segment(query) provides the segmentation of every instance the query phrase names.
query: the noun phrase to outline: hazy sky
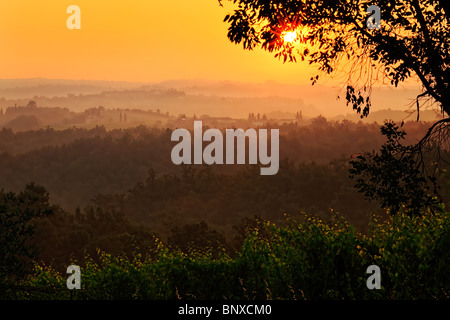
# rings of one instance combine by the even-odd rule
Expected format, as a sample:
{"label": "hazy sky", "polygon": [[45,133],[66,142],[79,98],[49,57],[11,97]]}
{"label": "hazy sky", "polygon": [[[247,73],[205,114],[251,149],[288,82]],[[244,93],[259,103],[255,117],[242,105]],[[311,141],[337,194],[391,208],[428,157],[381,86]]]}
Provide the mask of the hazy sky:
{"label": "hazy sky", "polygon": [[[305,62],[283,64],[270,53],[257,48],[253,51],[243,50],[242,46],[233,44],[227,38],[227,24],[222,21],[225,15],[232,12],[234,6],[228,1],[223,1],[224,7],[220,7],[217,0],[129,0],[125,1],[87,0],[66,1],[62,0],[9,0],[0,2],[0,79],[17,78],[37,78],[155,82],[176,79],[189,79],[226,80],[241,82],[264,82],[271,80],[281,83],[299,85],[310,85],[310,77],[316,74],[316,69]],[[320,88],[312,88],[300,97],[308,104],[313,104],[329,114],[352,112],[343,102],[336,101],[337,89],[325,91]],[[418,92],[412,94],[401,88],[389,92],[373,93],[373,110],[385,108],[404,109],[408,98],[414,98]],[[81,8],[81,30],[68,30],[66,23],[69,15],[66,10],[72,4]],[[318,84],[342,87],[342,83],[323,76]]]}
{"label": "hazy sky", "polygon": [[[25,78],[34,77],[76,79],[143,81],[157,81],[171,79],[202,79],[260,82],[271,80],[290,84],[308,83],[313,71],[306,63],[284,64],[270,54],[259,49],[252,51],[243,50],[241,46],[230,43],[226,36],[227,32],[227,24],[223,22],[224,16],[232,10],[231,5],[224,1],[225,7],[220,7],[217,0],[129,0],[125,1],[87,0],[64,1],[60,0],[13,0],[0,2],[0,78]],[[67,6],[77,4],[81,10],[81,30],[69,30],[66,25],[66,20],[70,15],[66,13]]]}

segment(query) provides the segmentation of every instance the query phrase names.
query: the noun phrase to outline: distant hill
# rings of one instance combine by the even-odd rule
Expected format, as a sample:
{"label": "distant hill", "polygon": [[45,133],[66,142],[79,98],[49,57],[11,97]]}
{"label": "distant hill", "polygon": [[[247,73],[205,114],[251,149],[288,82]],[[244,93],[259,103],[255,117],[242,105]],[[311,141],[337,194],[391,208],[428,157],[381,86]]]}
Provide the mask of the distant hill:
{"label": "distant hill", "polygon": [[30,98],[12,99],[0,98],[0,105],[4,110],[11,107],[27,105],[31,98],[38,106],[49,108],[67,108],[75,112],[82,112],[88,109],[101,106],[107,108],[137,109],[158,111],[174,115],[185,114],[189,116],[198,115],[206,115],[217,117],[247,118],[249,113],[268,113],[274,111],[278,111],[295,113],[301,111],[305,116],[314,117],[321,113],[314,105],[306,105],[302,99],[279,97],[226,97],[196,94],[187,94],[183,91],[172,89],[140,88],[142,89],[126,90],[102,91],[101,93],[87,94],[69,94],[65,96],[57,97],[35,96]]}
{"label": "distant hill", "polygon": [[[42,107],[60,107],[79,112],[91,108],[101,106],[108,108],[140,108],[146,110],[155,109],[175,115],[181,114],[194,115],[206,114],[218,117],[228,116],[243,118],[250,112],[271,113],[269,112],[294,113],[301,110],[305,117],[314,117],[321,114],[328,118],[358,118],[346,104],[344,99],[337,96],[343,95],[343,88],[320,83],[313,86],[306,84],[293,85],[269,81],[261,83],[246,83],[226,81],[214,81],[198,79],[180,80],[171,80],[159,82],[133,82],[53,79],[0,79],[0,105],[3,109],[16,105],[26,105],[29,100],[34,100]],[[406,86],[402,88],[386,87],[373,88],[372,97],[372,116],[378,111],[389,109],[400,111],[407,110],[419,92],[416,86]]]}

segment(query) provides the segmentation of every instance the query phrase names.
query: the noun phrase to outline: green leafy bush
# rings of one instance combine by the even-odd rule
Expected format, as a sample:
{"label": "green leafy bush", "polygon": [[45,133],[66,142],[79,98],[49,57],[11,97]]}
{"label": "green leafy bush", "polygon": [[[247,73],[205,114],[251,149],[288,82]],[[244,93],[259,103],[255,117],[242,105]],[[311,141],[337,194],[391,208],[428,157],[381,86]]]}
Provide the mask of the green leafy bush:
{"label": "green leafy bush", "polygon": [[[36,265],[35,272],[21,286],[28,288],[22,295],[16,294],[14,298],[27,299],[233,299],[241,300],[266,299],[312,300],[329,299],[447,299],[450,291],[450,213],[442,207],[435,213],[427,212],[420,216],[411,216],[402,211],[385,221],[378,221],[374,215],[371,220],[371,228],[368,234],[360,234],[341,216],[336,212],[328,222],[303,213],[295,217],[288,217],[283,225],[276,225],[268,221],[263,221],[253,228],[249,229],[240,251],[232,258],[225,253],[217,255],[204,250],[185,253],[171,249],[159,240],[155,240],[154,252],[146,256],[137,254],[132,258],[110,255],[99,251],[96,260],[88,258],[81,268],[81,290],[67,290],[66,285],[67,275],[59,273],[50,267]],[[366,271],[369,265],[378,265],[381,270],[381,289],[369,290],[365,284],[369,275]]]}

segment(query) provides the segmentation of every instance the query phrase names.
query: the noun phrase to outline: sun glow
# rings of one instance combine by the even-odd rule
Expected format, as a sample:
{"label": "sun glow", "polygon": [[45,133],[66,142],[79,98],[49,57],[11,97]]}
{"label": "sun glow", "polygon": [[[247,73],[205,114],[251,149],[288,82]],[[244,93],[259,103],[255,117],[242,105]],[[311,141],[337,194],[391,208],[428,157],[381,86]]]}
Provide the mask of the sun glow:
{"label": "sun glow", "polygon": [[291,43],[295,41],[297,37],[297,31],[286,31],[288,32],[284,32],[282,36],[283,36],[283,38],[284,42]]}
{"label": "sun glow", "polygon": [[[285,66],[272,56],[263,50],[256,50],[251,53],[241,50],[231,43],[227,36],[228,25],[222,22],[225,11],[212,0],[206,5],[204,0],[140,1],[142,0],[116,1],[99,0],[95,1],[81,0],[73,1],[81,8],[81,30],[68,30],[66,23],[70,15],[66,13],[67,5],[55,5],[55,0],[24,0],[20,1],[0,1],[0,45],[9,49],[0,51],[0,78],[37,78],[103,80],[149,82],[183,78],[221,80],[226,79],[245,82],[258,82],[268,79],[289,83],[298,83],[298,75],[308,68],[308,65]],[[283,32],[296,30],[299,24],[295,18],[286,18],[284,12],[276,21],[284,22],[270,36],[272,46],[281,47],[290,43],[284,41]],[[219,64],[217,61],[235,61],[231,64]],[[297,38],[291,45],[301,42],[301,38]],[[303,81],[310,84],[309,77],[305,76]],[[177,34],[177,42],[173,38],[173,34]],[[160,32],[163,24],[165,32]],[[37,48],[30,52],[29,47]]]}

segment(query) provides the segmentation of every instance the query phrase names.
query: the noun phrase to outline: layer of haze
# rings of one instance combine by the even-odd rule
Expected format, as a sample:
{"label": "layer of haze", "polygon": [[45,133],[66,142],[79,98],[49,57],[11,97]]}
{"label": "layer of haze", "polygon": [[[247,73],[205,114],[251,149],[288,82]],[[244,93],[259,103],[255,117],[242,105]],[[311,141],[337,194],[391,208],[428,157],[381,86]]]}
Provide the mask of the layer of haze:
{"label": "layer of haze", "polygon": [[[223,22],[223,17],[233,9],[225,0],[222,8],[216,0],[130,0],[126,1],[86,0],[67,1],[39,0],[0,1],[0,79],[36,78],[144,82],[158,82],[176,79],[205,79],[209,81],[221,81],[225,80],[242,83],[263,83],[270,81],[304,88],[297,91],[306,104],[314,104],[326,114],[339,114],[350,110],[343,100],[336,101],[339,87],[325,90],[313,89],[305,95],[305,90],[311,76],[315,75],[315,69],[304,62],[283,64],[269,53],[259,49],[252,51],[243,50],[241,46],[233,44],[227,39],[227,24]],[[377,93],[374,91],[374,109],[396,108],[404,109],[408,101],[398,99],[398,91],[389,94],[385,92],[378,97],[389,104],[376,105]],[[69,16],[66,12],[67,7],[74,4],[81,8],[81,30],[69,30],[66,26],[66,21]],[[340,84],[329,80],[320,83],[329,87]],[[400,96],[404,97],[407,89],[402,89]]]}

